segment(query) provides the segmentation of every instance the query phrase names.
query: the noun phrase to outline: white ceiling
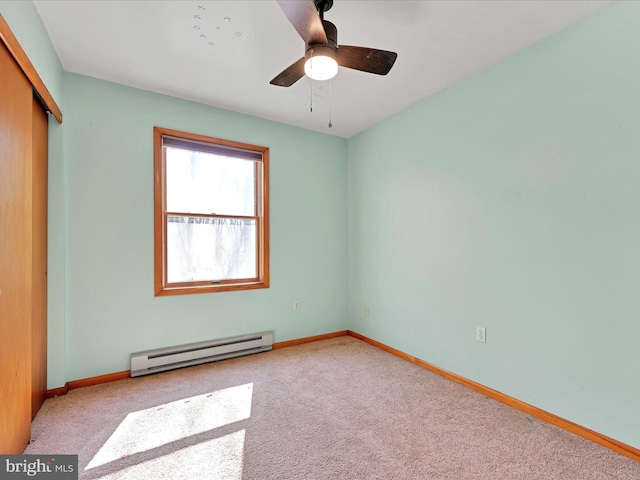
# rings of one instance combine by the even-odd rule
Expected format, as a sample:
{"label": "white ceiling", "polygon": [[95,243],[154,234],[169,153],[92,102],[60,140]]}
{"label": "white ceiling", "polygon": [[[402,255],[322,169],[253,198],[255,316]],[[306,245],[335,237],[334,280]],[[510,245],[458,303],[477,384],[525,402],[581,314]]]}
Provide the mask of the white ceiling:
{"label": "white ceiling", "polygon": [[[348,138],[525,47],[587,17],[610,4],[614,0],[450,0],[396,1],[335,0],[333,7],[324,17],[338,26],[338,44],[365,46],[398,52],[398,59],[388,76],[379,76],[342,68],[331,82],[313,82],[305,77],[289,88],[271,86],[269,80],[304,54],[304,44],[281,10],[276,0],[195,1],[35,0],[35,5],[50,36],[64,70]],[[328,127],[330,107],[333,127]],[[313,114],[308,108],[313,97]]]}

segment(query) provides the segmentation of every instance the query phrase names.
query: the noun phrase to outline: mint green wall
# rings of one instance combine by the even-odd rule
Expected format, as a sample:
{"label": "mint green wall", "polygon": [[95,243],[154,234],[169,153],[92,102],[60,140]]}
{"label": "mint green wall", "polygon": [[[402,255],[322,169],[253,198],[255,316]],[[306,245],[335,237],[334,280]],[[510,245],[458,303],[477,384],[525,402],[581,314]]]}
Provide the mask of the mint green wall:
{"label": "mint green wall", "polygon": [[[67,210],[66,332],[67,348],[66,360],[67,381],[130,369],[129,354],[142,350],[274,329],[276,342],[345,329],[347,321],[347,205],[346,140],[73,74],[65,74],[64,140]],[[162,297],[153,297],[153,129],[155,125],[270,147],[270,214],[271,288],[262,290]],[[292,300],[300,299],[301,311],[293,312]],[[65,228],[63,222],[52,229]]]}
{"label": "mint green wall", "polygon": [[[66,357],[65,309],[65,230],[56,226],[65,224],[65,202],[62,133],[63,127],[49,114],[49,204],[48,208],[49,222],[48,245],[48,382],[49,388],[60,386],[66,382],[65,362],[60,360]],[[14,1],[0,0],[0,11],[59,107],[64,111],[63,104],[64,100],[63,71],[47,33],[35,8],[31,1]]]}
{"label": "mint green wall", "polygon": [[[640,63],[634,60],[640,51],[640,2],[623,2],[502,62],[349,140],[349,328],[451,371],[631,445],[640,448],[640,384],[636,379],[640,356],[640,140]],[[487,327],[487,344],[475,342],[475,325]],[[371,309],[367,320],[361,311],[365,305]]]}
{"label": "mint green wall", "polygon": [[42,23],[33,2],[29,0],[0,0],[0,13],[5,19],[52,96],[60,108],[62,108],[63,98],[63,71],[47,32]]}
{"label": "mint green wall", "polygon": [[66,332],[66,199],[65,181],[66,171],[64,164],[63,133],[65,125],[59,125],[51,115],[49,115],[49,133],[48,212],[48,341],[48,388],[55,388],[64,385],[68,379],[66,369],[66,347],[67,343]]}

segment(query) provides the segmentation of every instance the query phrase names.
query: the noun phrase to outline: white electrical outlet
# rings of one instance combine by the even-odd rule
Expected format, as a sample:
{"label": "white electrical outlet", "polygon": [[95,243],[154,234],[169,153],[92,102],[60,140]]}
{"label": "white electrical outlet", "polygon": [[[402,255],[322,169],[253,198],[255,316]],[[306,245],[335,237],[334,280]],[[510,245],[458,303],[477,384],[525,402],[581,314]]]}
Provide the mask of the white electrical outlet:
{"label": "white electrical outlet", "polygon": [[363,310],[363,314],[365,318],[368,318],[369,316],[369,307],[365,306]]}
{"label": "white electrical outlet", "polygon": [[300,301],[298,300],[294,300],[293,303],[293,310],[295,311],[299,311],[300,309]]}
{"label": "white electrical outlet", "polygon": [[486,329],[485,327],[477,326],[476,329],[476,339],[477,341],[482,343],[486,343]]}

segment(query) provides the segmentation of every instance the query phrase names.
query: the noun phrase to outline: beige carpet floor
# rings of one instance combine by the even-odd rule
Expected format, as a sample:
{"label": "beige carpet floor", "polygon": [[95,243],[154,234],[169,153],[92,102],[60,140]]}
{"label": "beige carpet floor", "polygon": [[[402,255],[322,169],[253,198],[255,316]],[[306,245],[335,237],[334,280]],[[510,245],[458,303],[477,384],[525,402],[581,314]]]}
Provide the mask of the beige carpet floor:
{"label": "beige carpet floor", "polygon": [[80,479],[182,480],[395,479],[506,479],[640,480],[640,463],[634,461],[549,424],[547,424],[353,338],[341,337],[251,356],[70,391],[67,395],[47,400],[33,423],[33,439],[25,454],[79,454]]}

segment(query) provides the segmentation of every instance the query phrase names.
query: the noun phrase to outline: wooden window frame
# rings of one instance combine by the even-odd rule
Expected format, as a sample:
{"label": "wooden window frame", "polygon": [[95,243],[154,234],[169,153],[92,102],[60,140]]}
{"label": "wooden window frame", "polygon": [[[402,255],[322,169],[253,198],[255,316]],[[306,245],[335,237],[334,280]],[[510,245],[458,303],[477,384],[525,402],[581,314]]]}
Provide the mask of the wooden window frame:
{"label": "wooden window frame", "polygon": [[[154,131],[154,272],[155,296],[162,296],[269,288],[269,148],[159,127],[155,126]],[[167,283],[167,251],[166,247],[167,231],[166,217],[172,213],[166,210],[166,161],[163,141],[164,137],[191,142],[199,142],[215,148],[219,148],[232,152],[246,152],[248,157],[256,162],[256,208],[255,217],[257,224],[257,253],[256,257],[257,277],[253,279],[236,279],[216,281],[199,281],[179,283]],[[224,215],[210,215],[188,214],[195,217],[230,218]]]}

